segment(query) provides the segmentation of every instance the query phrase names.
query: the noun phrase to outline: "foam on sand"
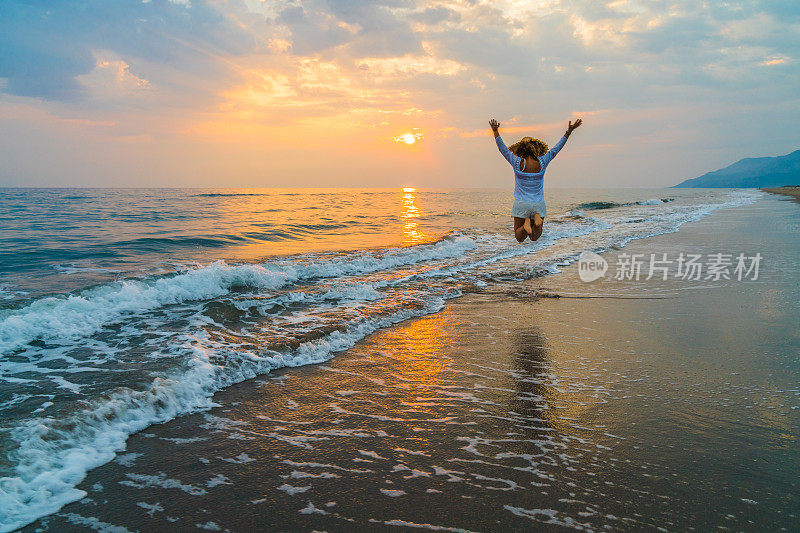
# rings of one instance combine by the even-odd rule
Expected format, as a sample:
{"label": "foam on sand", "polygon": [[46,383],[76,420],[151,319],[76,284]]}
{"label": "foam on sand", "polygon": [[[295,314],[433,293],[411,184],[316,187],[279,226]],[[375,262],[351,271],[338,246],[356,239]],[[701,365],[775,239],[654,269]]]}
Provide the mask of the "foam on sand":
{"label": "foam on sand", "polygon": [[408,309],[375,320],[358,323],[343,331],[334,331],[323,339],[303,344],[292,352],[258,354],[243,351],[239,363],[224,367],[213,363],[214,353],[200,342],[189,342],[183,347],[193,353],[186,369],[167,378],[156,378],[147,391],[119,390],[66,420],[34,419],[13,430],[12,435],[20,447],[9,453],[15,464],[14,477],[0,477],[0,531],[9,531],[23,526],[42,516],[55,512],[66,504],[84,497],[86,493],[76,487],[88,471],[113,459],[116,452],[123,450],[128,436],[153,424],[166,421],[181,415],[214,407],[212,396],[217,390],[281,367],[291,367],[324,362],[338,352],[350,348],[359,340],[377,330],[414,317],[436,312],[443,307],[445,301],[437,297],[419,309]]}

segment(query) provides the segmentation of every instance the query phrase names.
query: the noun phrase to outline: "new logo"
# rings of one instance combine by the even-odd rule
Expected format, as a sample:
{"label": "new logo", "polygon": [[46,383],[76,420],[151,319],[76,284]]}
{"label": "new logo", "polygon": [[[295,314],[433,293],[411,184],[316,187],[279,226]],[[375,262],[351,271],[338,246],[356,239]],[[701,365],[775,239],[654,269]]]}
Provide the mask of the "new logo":
{"label": "new logo", "polygon": [[584,282],[592,282],[604,276],[608,269],[608,263],[603,257],[595,253],[585,251],[580,254],[578,261],[578,270],[580,279]]}

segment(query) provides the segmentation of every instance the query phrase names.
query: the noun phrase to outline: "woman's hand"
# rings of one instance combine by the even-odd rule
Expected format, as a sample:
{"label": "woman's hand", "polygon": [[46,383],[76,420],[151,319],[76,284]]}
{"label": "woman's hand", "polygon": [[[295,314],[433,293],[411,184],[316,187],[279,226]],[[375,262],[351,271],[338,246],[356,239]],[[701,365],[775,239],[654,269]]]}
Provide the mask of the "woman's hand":
{"label": "woman's hand", "polygon": [[569,121],[568,130],[567,128],[566,136],[569,136],[572,132],[573,130],[578,128],[582,123],[582,119],[578,118],[575,122]]}
{"label": "woman's hand", "polygon": [[500,126],[499,122],[494,119],[490,119],[489,124],[493,132],[496,138],[499,134],[498,130]]}

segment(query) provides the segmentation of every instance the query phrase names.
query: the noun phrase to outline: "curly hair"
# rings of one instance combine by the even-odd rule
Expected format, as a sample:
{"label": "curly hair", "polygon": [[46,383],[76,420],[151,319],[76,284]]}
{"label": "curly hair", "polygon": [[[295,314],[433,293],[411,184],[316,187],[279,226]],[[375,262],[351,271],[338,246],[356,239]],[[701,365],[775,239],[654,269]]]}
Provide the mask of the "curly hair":
{"label": "curly hair", "polygon": [[537,158],[543,156],[548,150],[548,145],[540,140],[529,137],[525,137],[509,147],[509,150],[516,155],[523,158],[530,157]]}

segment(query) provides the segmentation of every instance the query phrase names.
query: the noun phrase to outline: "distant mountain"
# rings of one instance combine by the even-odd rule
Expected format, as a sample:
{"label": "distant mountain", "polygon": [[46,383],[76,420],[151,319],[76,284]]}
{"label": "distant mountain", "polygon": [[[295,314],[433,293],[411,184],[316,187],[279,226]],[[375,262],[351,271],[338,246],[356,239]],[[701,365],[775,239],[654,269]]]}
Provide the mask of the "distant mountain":
{"label": "distant mountain", "polygon": [[800,149],[786,155],[775,157],[745,158],[725,168],[707,173],[699,177],[686,180],[673,187],[709,188],[715,188],[719,187],[732,188],[771,187],[800,184]]}

